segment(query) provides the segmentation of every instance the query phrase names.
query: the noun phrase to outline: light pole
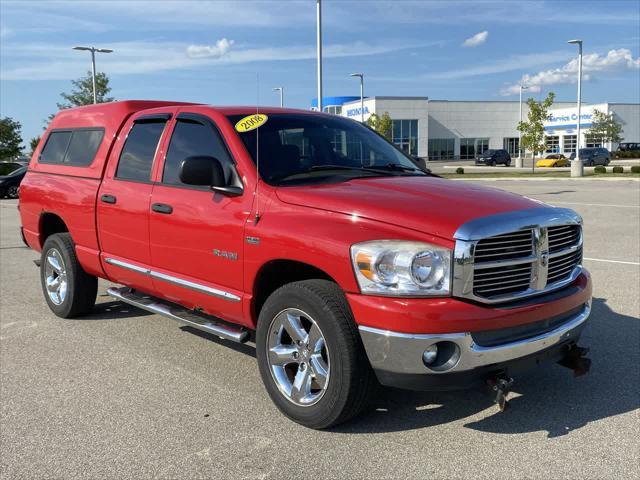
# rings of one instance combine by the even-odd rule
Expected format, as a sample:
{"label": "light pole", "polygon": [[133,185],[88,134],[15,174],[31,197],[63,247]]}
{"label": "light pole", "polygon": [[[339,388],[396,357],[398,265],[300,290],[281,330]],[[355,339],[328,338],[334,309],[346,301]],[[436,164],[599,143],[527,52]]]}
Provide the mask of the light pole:
{"label": "light pole", "polygon": [[364,82],[364,74],[362,73],[353,73],[349,76],[354,77],[359,77],[360,79],[360,93],[361,115],[361,123],[364,123],[364,106],[363,102]]}
{"label": "light pole", "polygon": [[278,91],[280,95],[280,107],[283,108],[284,106],[284,87],[276,87],[272,89],[274,90],[272,91]]}
{"label": "light pole", "polygon": [[567,42],[570,44],[578,44],[578,74],[577,97],[577,127],[576,150],[576,154],[575,158],[571,163],[571,177],[580,177],[584,175],[583,163],[580,157],[581,127],[581,88],[582,66],[582,56],[583,44],[582,40],[575,39]]}
{"label": "light pole", "polygon": [[91,51],[92,66],[92,75],[93,97],[93,103],[96,104],[97,102],[96,81],[95,52],[102,53],[112,53],[114,50],[100,48],[81,46],[77,46],[72,48],[75,50],[87,51]]}
{"label": "light pole", "polygon": [[317,8],[317,76],[317,93],[318,99],[317,101],[318,111],[323,112],[322,103],[322,42],[321,19],[321,0],[316,0]]}
{"label": "light pole", "polygon": [[[519,139],[518,148],[518,156],[516,160],[516,168],[522,168],[523,164],[521,140],[522,135],[519,129],[519,134],[518,141]],[[521,84],[519,86],[519,111],[520,123],[522,123],[522,91],[528,89],[528,86]]]}

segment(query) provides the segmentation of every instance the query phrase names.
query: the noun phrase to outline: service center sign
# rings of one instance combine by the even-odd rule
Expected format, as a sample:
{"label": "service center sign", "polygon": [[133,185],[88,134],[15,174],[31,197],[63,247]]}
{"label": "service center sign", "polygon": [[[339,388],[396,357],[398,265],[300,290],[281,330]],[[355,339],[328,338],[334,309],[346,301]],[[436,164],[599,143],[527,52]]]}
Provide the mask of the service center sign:
{"label": "service center sign", "polygon": [[[577,112],[577,108],[568,108],[564,109],[558,109],[550,110],[550,115],[547,121],[544,122],[544,126],[545,130],[549,130],[560,129],[564,130],[577,128],[577,121],[578,117]],[[608,110],[608,104],[600,104],[596,105],[582,106],[581,110],[580,119],[581,128],[591,127],[594,109],[606,113]]]}

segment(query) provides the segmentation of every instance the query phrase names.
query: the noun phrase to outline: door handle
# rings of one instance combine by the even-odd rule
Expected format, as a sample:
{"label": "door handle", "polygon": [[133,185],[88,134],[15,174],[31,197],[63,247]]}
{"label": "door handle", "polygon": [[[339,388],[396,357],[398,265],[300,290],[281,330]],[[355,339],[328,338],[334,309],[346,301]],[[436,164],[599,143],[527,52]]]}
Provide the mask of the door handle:
{"label": "door handle", "polygon": [[111,204],[115,204],[117,200],[118,199],[114,196],[109,194],[103,194],[101,197],[101,201],[105,203]]}
{"label": "door handle", "polygon": [[160,203],[154,203],[152,206],[152,210],[155,212],[165,214],[170,214],[173,212],[173,208],[169,205]]}

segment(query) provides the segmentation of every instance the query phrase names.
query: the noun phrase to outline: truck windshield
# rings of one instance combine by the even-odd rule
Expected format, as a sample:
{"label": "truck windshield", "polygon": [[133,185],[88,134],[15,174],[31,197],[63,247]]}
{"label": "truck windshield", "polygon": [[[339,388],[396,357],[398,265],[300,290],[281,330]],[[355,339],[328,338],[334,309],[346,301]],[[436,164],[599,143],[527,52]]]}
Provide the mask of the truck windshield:
{"label": "truck windshield", "polygon": [[[312,182],[316,183],[345,180],[356,177],[411,175],[427,175],[404,154],[376,133],[356,122],[345,118],[313,114],[278,113],[267,115],[267,121],[256,129],[245,132],[236,131],[255,163],[259,154],[259,173],[268,184],[277,185]],[[228,117],[233,125],[244,119],[245,115],[233,115]]]}

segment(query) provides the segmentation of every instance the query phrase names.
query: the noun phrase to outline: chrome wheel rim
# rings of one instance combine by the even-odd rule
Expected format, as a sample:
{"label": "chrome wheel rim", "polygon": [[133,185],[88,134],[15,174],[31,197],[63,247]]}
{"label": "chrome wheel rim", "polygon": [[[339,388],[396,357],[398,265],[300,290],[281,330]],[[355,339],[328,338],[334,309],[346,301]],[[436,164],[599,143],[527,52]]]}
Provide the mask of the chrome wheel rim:
{"label": "chrome wheel rim", "polygon": [[65,264],[59,251],[53,248],[46,253],[45,276],[45,285],[49,298],[54,304],[59,305],[63,303],[66,297],[67,293],[68,284]]}
{"label": "chrome wheel rim", "polygon": [[290,401],[299,406],[311,406],[321,400],[328,386],[330,371],[330,362],[329,353],[323,333],[313,318],[302,310],[290,308],[280,312],[272,319],[267,340],[267,354],[270,372],[281,394]]}

